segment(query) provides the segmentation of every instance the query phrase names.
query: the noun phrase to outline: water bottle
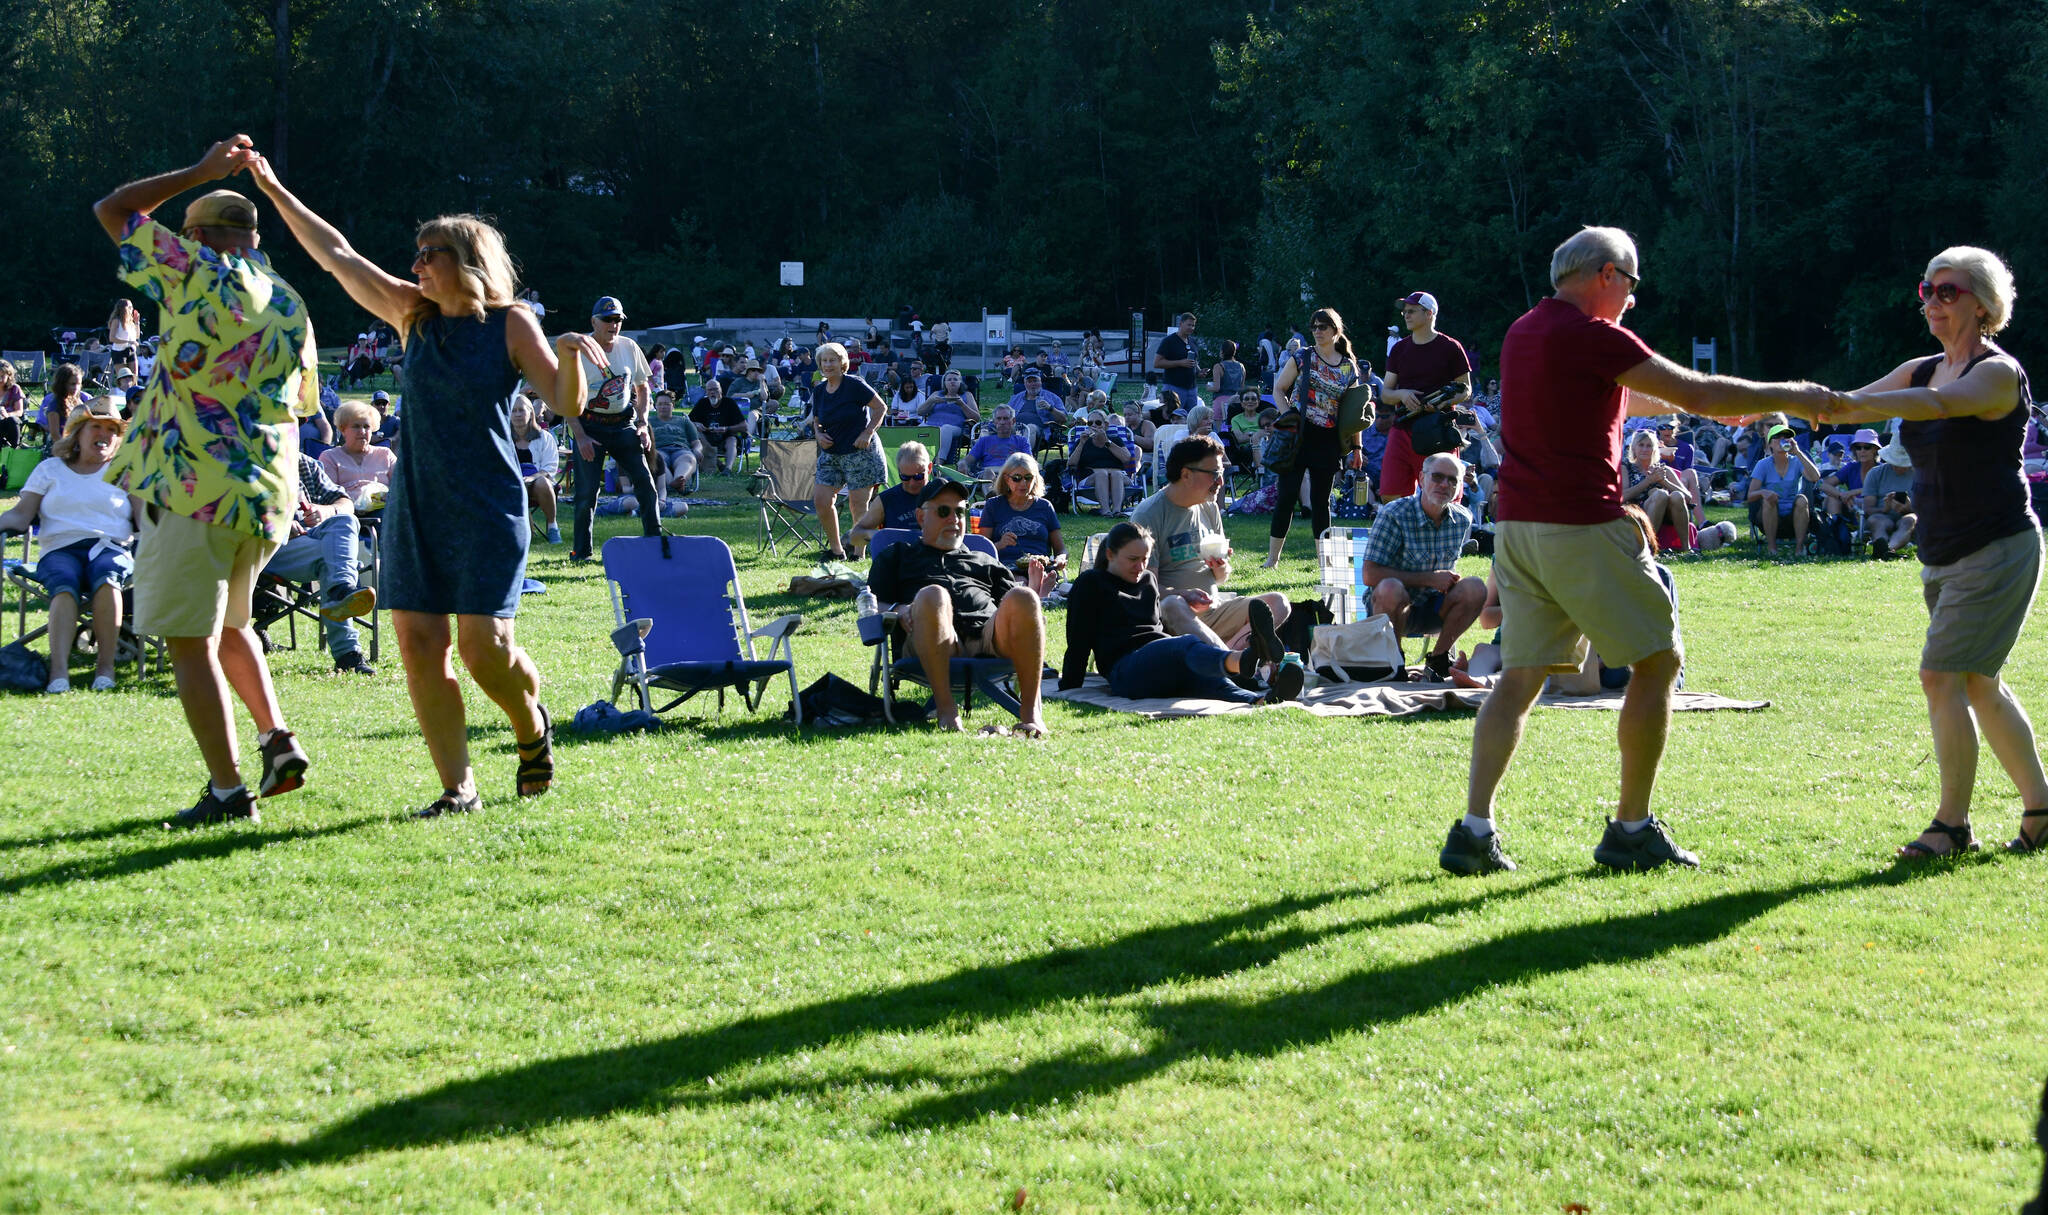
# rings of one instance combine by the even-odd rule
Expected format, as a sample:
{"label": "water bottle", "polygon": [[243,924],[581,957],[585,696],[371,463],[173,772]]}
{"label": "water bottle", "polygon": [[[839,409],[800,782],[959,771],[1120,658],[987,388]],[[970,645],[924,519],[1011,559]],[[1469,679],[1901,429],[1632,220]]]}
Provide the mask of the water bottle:
{"label": "water bottle", "polygon": [[857,628],[864,644],[873,644],[880,641],[882,628],[884,623],[877,598],[864,583],[858,591],[855,600],[857,619]]}

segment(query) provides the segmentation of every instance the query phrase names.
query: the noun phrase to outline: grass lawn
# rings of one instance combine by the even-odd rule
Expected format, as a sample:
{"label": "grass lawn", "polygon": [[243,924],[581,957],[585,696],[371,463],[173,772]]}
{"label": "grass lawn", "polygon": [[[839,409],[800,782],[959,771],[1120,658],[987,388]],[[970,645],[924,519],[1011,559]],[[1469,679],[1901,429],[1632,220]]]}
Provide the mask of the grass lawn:
{"label": "grass lawn", "polygon": [[[810,734],[783,726],[780,688],[759,715],[687,716],[662,735],[563,742],[554,792],[516,803],[510,732],[470,689],[484,813],[423,824],[405,817],[437,792],[391,649],[375,679],[333,678],[316,643],[272,657],[284,705],[316,761],[306,790],[264,803],[264,823],[171,835],[158,822],[194,799],[204,777],[166,678],[106,693],[0,702],[0,1210],[974,1211],[1043,1210],[1987,1211],[2015,1209],[2039,1174],[2032,1124],[2048,1059],[2047,860],[1995,854],[1898,871],[1888,857],[1928,819],[1937,786],[1914,668],[1924,618],[1908,562],[1760,563],[1742,549],[1678,563],[1691,686],[1775,702],[1768,712],[1679,715],[1657,802],[1702,869],[1617,878],[1589,860],[1617,784],[1612,714],[1538,713],[1502,797],[1518,874],[1459,881],[1438,873],[1434,855],[1461,804],[1472,719],[1318,720],[1292,711],[1166,724],[1049,704],[1050,741],[936,737],[922,728]],[[518,625],[561,720],[606,692],[613,660],[601,572],[542,546]],[[866,675],[849,605],[780,594],[802,561],[752,558],[753,518],[735,480],[710,478],[699,496],[741,502],[670,524],[734,542],[755,619],[801,610],[800,677]],[[1987,755],[1977,797],[1987,846],[2013,834],[2016,798]],[[2022,699],[2048,711],[2042,630],[2029,631],[2007,672]],[[1314,583],[1303,525],[1283,570],[1247,582],[1304,597]],[[1263,519],[1234,525],[1240,552],[1260,549]]]}

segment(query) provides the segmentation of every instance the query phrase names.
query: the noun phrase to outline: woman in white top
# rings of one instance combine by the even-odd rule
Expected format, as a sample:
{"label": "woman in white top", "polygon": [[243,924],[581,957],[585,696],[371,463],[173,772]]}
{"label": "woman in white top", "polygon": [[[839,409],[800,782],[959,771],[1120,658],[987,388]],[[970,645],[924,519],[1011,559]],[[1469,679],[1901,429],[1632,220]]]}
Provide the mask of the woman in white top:
{"label": "woman in white top", "polygon": [[134,304],[125,297],[115,301],[107,323],[107,348],[113,353],[115,363],[132,362],[141,339],[140,316]]}
{"label": "woman in white top", "polygon": [[520,462],[529,511],[536,508],[541,509],[545,521],[547,538],[550,543],[561,543],[561,535],[558,525],[558,503],[554,488],[554,479],[559,467],[559,443],[551,432],[539,426],[531,400],[522,393],[514,396],[509,412],[511,436]]}
{"label": "woman in white top", "polygon": [[363,508],[367,505],[370,495],[388,489],[396,466],[396,455],[389,447],[373,445],[370,440],[380,420],[374,408],[361,402],[345,402],[336,410],[335,424],[341,443],[322,452],[318,460],[329,476]]}
{"label": "woman in white top", "polygon": [[122,619],[122,590],[133,573],[131,542],[136,530],[135,504],[124,492],[102,479],[103,468],[118,450],[127,425],[119,416],[74,410],[48,458],[30,473],[15,506],[0,516],[0,532],[23,531],[39,520],[40,557],[34,577],[48,589],[50,648],[47,693],[69,692],[68,668],[83,601],[91,602],[97,654],[93,691],[108,691],[115,686],[115,662]]}

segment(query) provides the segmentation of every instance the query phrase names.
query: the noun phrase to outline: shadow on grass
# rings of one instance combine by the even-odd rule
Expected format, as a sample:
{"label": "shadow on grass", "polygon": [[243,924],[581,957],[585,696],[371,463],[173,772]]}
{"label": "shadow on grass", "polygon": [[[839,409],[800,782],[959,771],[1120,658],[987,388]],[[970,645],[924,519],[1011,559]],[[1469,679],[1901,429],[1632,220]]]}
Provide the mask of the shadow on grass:
{"label": "shadow on grass", "polygon": [[342,835],[387,819],[380,816],[367,816],[319,828],[306,827],[274,830],[229,825],[206,829],[201,833],[180,832],[175,834],[158,827],[170,840],[160,846],[128,852],[116,856],[63,862],[0,881],[0,895],[11,895],[39,887],[109,879],[160,869],[179,861],[217,859],[278,844]]}
{"label": "shadow on grass", "polygon": [[[1385,890],[1348,888],[1275,900],[1238,913],[1143,930],[1093,946],[1058,950],[1010,963],[965,969],[940,979],[832,999],[658,1041],[553,1059],[442,1086],[376,1106],[300,1142],[235,1145],[179,1163],[168,1174],[213,1179],[528,1130],[551,1123],[687,1104],[741,1103],[796,1090],[829,1090],[853,1083],[923,1083],[942,1078],[923,1070],[737,1085],[720,1077],[873,1035],[926,1033],[961,1036],[977,1026],[1076,1001],[1113,1000],[1163,986],[1210,980],[1261,968],[1327,941],[1460,915],[1541,892],[1577,874],[1559,874],[1319,926],[1285,925],[1291,917]],[[1862,883],[1819,883],[1623,921],[1535,931],[1423,962],[1355,973],[1326,988],[1253,1002],[1196,999],[1140,1009],[1159,1029],[1152,1050],[1110,1061],[1090,1054],[984,1074],[953,1094],[912,1106],[902,1120],[943,1125],[1117,1088],[1189,1057],[1266,1054],[1379,1022],[1415,1015],[1503,982],[1601,961],[1626,962],[1713,937],[1793,897]]]}
{"label": "shadow on grass", "polygon": [[161,831],[165,816],[159,814],[133,818],[97,827],[38,836],[24,836],[0,838],[0,852],[67,844],[89,843],[138,833]]}

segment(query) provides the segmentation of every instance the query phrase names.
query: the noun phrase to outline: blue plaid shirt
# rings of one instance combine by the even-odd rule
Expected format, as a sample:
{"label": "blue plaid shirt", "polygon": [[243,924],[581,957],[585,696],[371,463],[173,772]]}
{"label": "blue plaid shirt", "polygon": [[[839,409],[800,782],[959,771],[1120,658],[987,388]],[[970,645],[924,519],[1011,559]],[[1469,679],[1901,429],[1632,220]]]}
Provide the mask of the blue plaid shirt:
{"label": "blue plaid shirt", "polygon": [[1432,571],[1453,569],[1470,535],[1473,519],[1471,512],[1458,502],[1447,506],[1441,523],[1432,523],[1415,494],[1386,503],[1374,519],[1362,556],[1363,561],[1392,569]]}

